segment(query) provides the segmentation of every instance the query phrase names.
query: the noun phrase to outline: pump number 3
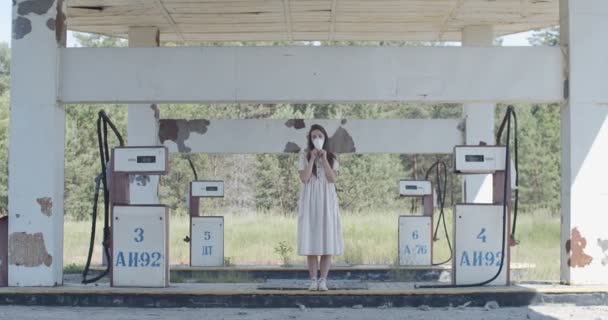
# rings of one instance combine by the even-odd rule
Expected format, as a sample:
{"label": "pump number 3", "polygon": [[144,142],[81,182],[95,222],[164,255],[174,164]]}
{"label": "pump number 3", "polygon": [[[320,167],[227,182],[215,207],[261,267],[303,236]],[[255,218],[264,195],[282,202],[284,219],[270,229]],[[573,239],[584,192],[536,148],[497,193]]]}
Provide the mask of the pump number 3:
{"label": "pump number 3", "polygon": [[143,228],[136,228],[134,231],[136,235],[136,237],[134,239],[135,242],[139,243],[143,241],[144,239],[144,232]]}

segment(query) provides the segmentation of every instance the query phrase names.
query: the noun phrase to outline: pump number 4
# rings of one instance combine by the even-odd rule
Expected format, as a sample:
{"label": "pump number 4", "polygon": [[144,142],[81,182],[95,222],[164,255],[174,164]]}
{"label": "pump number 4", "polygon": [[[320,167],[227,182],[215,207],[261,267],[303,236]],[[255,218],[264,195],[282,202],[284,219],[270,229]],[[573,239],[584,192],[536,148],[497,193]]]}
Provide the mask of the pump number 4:
{"label": "pump number 4", "polygon": [[476,238],[480,240],[484,243],[486,243],[486,229],[484,228],[483,227],[479,233]]}

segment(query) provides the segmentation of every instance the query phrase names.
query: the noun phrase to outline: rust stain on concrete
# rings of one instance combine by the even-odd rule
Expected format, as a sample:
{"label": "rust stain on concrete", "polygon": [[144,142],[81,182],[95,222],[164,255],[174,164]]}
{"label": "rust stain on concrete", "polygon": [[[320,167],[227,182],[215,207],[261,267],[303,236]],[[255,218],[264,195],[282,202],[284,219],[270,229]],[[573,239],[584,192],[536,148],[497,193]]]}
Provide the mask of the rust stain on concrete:
{"label": "rust stain on concrete", "polygon": [[570,239],[566,242],[565,246],[566,252],[570,254],[568,261],[568,265],[572,267],[584,267],[588,265],[592,262],[593,258],[585,253],[584,250],[587,246],[587,242],[585,238],[581,235],[579,230],[576,227],[572,229]]}
{"label": "rust stain on concrete", "polygon": [[52,199],[49,197],[44,197],[40,198],[37,198],[37,203],[40,205],[41,211],[43,214],[50,217],[52,214],[52,204],[53,206]]}
{"label": "rust stain on concrete", "polygon": [[60,47],[65,47],[67,42],[66,35],[66,15],[63,10],[63,6],[64,0],[58,0],[57,5],[56,16],[54,20],[55,28],[50,30],[55,30],[56,40]]}
{"label": "rust stain on concrete", "polygon": [[19,266],[32,267],[36,267],[44,264],[46,267],[51,266],[53,259],[46,249],[44,239],[42,233],[28,234],[24,232],[17,232],[9,235],[8,248],[8,254],[9,264]]}

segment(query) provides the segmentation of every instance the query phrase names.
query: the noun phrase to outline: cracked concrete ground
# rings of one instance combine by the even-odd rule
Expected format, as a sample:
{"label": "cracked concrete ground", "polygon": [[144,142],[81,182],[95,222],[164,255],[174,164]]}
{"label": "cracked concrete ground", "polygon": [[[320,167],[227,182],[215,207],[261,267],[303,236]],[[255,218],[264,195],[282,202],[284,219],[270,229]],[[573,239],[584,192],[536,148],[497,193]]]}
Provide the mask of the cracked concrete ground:
{"label": "cracked concrete ground", "polygon": [[245,319],[250,320],[299,319],[304,320],[311,319],[381,319],[385,320],[404,319],[470,320],[475,319],[501,320],[514,319],[573,319],[608,320],[608,306],[580,307],[576,306],[552,304],[548,305],[513,308],[501,308],[490,310],[486,310],[482,308],[374,308],[337,308],[333,309],[325,308],[312,309],[304,307],[296,308],[264,309],[220,308],[200,309],[181,308],[171,309],[111,308],[51,307],[11,306],[0,306],[0,319],[13,319],[28,320],[32,319],[67,320],[85,319],[90,320],[111,319],[115,320],[174,319],[216,319],[235,320]]}

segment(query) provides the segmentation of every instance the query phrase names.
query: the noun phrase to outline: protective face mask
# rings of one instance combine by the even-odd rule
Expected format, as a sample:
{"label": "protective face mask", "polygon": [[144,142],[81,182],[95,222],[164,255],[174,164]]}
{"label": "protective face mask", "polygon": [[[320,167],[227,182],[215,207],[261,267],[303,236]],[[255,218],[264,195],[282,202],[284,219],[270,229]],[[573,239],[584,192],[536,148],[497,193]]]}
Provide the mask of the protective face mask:
{"label": "protective face mask", "polygon": [[318,139],[313,139],[313,145],[314,145],[316,149],[321,150],[323,146],[324,142],[324,139],[316,138]]}

